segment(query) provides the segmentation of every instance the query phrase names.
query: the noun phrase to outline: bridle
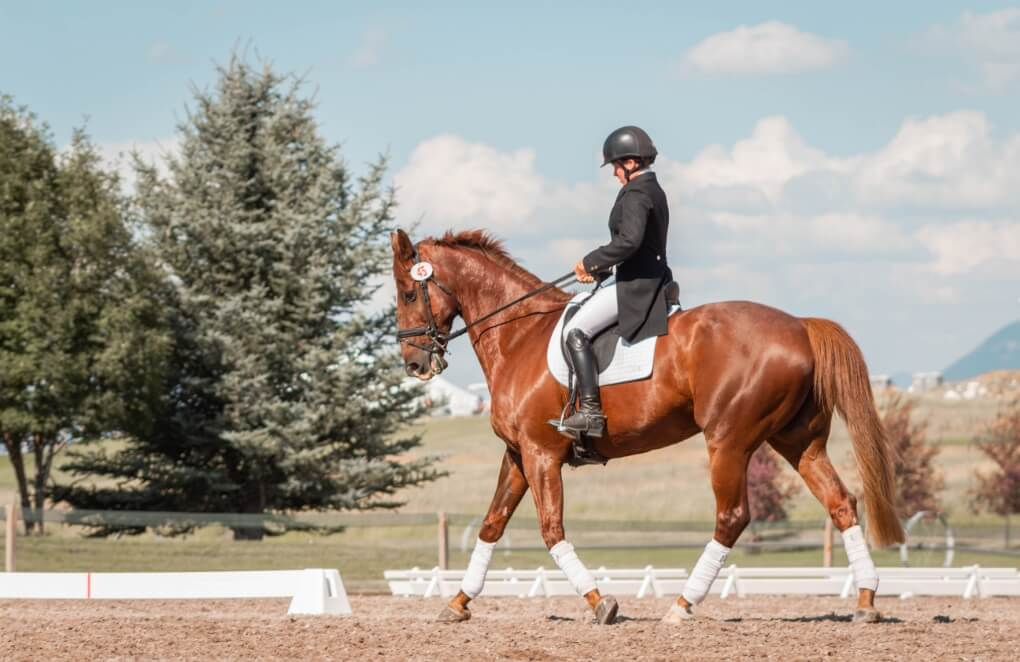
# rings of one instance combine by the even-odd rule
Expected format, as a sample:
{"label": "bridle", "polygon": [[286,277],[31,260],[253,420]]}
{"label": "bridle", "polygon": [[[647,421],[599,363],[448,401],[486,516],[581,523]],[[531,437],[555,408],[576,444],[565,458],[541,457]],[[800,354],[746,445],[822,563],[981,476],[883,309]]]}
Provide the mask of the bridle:
{"label": "bridle", "polygon": [[[413,264],[408,271],[419,288],[426,322],[425,326],[414,327],[406,329],[398,329],[396,336],[398,340],[427,353],[429,357],[429,364],[434,376],[439,374],[449,365],[444,357],[449,342],[467,332],[470,328],[523,301],[562,284],[567,284],[576,277],[573,271],[528,292],[514,300],[486,314],[455,331],[443,332],[437,324],[432,307],[428,285],[430,281],[453,300],[457,312],[461,313],[460,304],[452,290],[436,278],[431,264],[420,260],[418,248],[415,244],[412,249]],[[427,338],[427,344],[420,344],[409,339],[422,337]],[[417,297],[404,299],[411,304]]]}
{"label": "bridle", "polygon": [[[454,333],[445,333],[438,327],[432,308],[428,284],[430,280],[455,302],[456,310],[460,311],[460,305],[452,291],[435,278],[431,264],[420,261],[417,246],[412,246],[413,265],[408,271],[419,287],[427,325],[405,329],[398,329],[397,334],[398,342],[404,342],[428,354],[430,367],[435,375],[441,373],[448,365],[443,355],[448,351],[447,346],[450,340],[462,334],[466,328]],[[411,340],[425,336],[429,345],[420,344]],[[415,299],[404,299],[410,304]]]}

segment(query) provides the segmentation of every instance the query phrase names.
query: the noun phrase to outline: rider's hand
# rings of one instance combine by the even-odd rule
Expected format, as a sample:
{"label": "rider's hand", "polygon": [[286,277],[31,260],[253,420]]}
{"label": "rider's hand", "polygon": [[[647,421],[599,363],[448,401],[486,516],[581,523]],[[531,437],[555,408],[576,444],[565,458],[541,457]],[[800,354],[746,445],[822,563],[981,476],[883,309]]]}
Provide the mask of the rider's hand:
{"label": "rider's hand", "polygon": [[574,270],[577,280],[582,283],[589,283],[594,282],[594,277],[586,271],[583,260],[579,260],[575,266]]}

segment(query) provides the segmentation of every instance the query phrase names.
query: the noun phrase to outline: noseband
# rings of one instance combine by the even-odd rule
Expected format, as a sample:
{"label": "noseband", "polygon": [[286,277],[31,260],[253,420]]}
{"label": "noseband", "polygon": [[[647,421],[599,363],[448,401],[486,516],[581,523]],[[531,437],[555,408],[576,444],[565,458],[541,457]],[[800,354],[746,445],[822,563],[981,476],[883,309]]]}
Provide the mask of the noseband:
{"label": "noseband", "polygon": [[[460,304],[453,292],[436,278],[431,264],[420,260],[417,246],[412,246],[413,265],[409,271],[411,278],[418,283],[425,315],[426,325],[405,329],[397,329],[397,340],[428,353],[430,367],[435,375],[440,374],[448,365],[444,357],[449,341],[467,332],[470,327],[482,322],[527,299],[545,291],[574,280],[576,274],[572,271],[551,282],[547,283],[488,313],[459,329],[448,333],[438,328],[432,308],[428,285],[430,281],[453,300],[459,313]],[[408,339],[425,337],[428,344],[419,344]]]}

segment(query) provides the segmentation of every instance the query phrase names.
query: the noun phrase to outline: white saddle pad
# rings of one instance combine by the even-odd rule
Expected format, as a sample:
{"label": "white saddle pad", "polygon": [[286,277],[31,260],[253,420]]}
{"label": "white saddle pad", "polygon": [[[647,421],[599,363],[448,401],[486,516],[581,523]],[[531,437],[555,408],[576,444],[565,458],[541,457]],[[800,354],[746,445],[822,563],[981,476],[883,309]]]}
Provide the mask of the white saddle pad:
{"label": "white saddle pad", "polygon": [[[599,373],[599,385],[603,386],[644,379],[652,374],[657,337],[652,336],[632,344],[622,338],[618,339],[612,362]],[[568,386],[569,369],[562,350],[562,334],[565,314],[569,306],[564,311],[552,333],[547,346],[547,361],[549,370],[560,384]],[[578,303],[591,296],[591,292],[582,292],[571,299],[571,304]],[[669,310],[669,316],[680,310],[678,305]]]}

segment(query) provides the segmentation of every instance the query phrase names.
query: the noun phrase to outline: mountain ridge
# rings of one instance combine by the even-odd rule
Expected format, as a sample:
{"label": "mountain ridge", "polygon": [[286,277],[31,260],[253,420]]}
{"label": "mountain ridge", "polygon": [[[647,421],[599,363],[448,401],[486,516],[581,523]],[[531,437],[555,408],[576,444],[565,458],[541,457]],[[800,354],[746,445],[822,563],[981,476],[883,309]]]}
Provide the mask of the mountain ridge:
{"label": "mountain ridge", "polygon": [[996,370],[1020,370],[1020,320],[1016,320],[1000,329],[979,344],[975,349],[958,359],[943,371],[943,377],[950,381],[958,381]]}

